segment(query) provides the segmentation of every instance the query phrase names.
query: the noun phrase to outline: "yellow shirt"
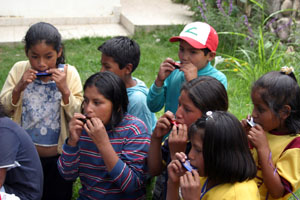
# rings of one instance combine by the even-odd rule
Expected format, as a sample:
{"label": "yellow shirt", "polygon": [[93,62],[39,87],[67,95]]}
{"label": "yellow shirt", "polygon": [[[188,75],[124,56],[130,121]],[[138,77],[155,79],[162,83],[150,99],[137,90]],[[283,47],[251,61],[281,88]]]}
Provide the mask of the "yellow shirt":
{"label": "yellow shirt", "polygon": [[[295,192],[300,186],[300,145],[298,142],[298,148],[296,147],[288,149],[285,152],[284,150],[291,141],[300,136],[299,134],[295,136],[287,135],[277,135],[266,133],[272,155],[272,159],[274,164],[277,169],[277,173],[290,184],[292,188],[292,192]],[[265,200],[267,195],[267,189],[263,181],[262,173],[260,165],[258,163],[258,159],[256,150],[252,150],[253,156],[257,166],[257,175],[255,180],[259,188],[261,199]],[[287,200],[293,194],[289,193],[283,197],[276,200]],[[274,199],[268,194],[268,200],[272,200]]]}
{"label": "yellow shirt", "polygon": [[[83,100],[82,89],[82,85],[81,80],[79,74],[74,66],[68,65],[67,74],[67,84],[71,93],[69,99],[69,104],[64,104],[63,100],[61,103],[60,115],[61,123],[61,130],[58,143],[58,153],[61,153],[62,144],[63,144],[69,133],[68,128],[68,121],[72,118],[74,113],[80,111],[81,104]],[[19,124],[21,123],[22,103],[23,91],[18,102],[15,104],[12,103],[12,92],[15,87],[22,77],[25,71],[32,67],[28,61],[20,61],[15,64],[10,71],[1,91],[0,96],[1,103],[11,116],[13,120]]]}
{"label": "yellow shirt", "polygon": [[[202,197],[201,200],[260,200],[259,192],[256,184],[254,180],[248,180],[250,181],[238,182],[237,182],[233,184],[227,183],[228,184],[215,185],[217,186],[211,188],[207,191],[201,194]],[[200,181],[203,188],[205,181],[208,179],[201,176]]]}

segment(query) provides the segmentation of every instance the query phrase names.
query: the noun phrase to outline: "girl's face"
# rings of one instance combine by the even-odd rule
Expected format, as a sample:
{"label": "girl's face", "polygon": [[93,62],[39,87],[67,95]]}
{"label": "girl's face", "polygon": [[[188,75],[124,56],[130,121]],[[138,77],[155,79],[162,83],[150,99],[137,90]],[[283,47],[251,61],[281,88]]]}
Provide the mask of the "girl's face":
{"label": "girl's face", "polygon": [[188,127],[199,118],[202,117],[202,112],[197,108],[189,97],[186,91],[182,90],[179,99],[179,103],[178,108],[176,114],[176,121],[180,124],[186,124],[187,126]]}
{"label": "girl's face", "polygon": [[183,63],[191,63],[195,66],[196,66],[198,70],[204,68],[210,60],[211,61],[214,57],[212,52],[211,52],[206,55],[204,55],[204,51],[200,49],[196,49],[190,45],[190,44],[183,40],[180,40],[180,44],[179,49],[178,56],[182,64]]}
{"label": "girl's face", "polygon": [[[190,160],[191,165],[197,168],[198,172],[200,176],[205,176],[204,169],[204,162],[202,150],[203,144],[203,142],[201,138],[199,133],[195,133],[191,138],[191,141],[192,147],[188,155],[188,157]],[[202,129],[201,129],[197,131],[202,133],[200,134],[204,134],[204,130]]]}
{"label": "girl's face", "polygon": [[262,126],[265,131],[268,132],[272,130],[278,129],[280,126],[280,120],[268,106],[262,99],[261,97],[260,90],[256,90],[251,93],[251,96],[254,107],[252,112],[252,116],[254,120],[254,122]]}
{"label": "girl's face", "polygon": [[111,118],[113,109],[113,105],[111,101],[107,99],[101,94],[99,93],[97,88],[94,86],[90,86],[85,89],[84,94],[84,101],[83,103],[84,113],[90,118],[96,117],[102,120],[103,124],[106,125],[109,123]]}
{"label": "girl's face", "polygon": [[41,41],[34,45],[29,48],[27,53],[26,54],[28,58],[33,69],[39,71],[43,71],[47,70],[51,68],[56,68],[57,66],[56,67],[57,58],[61,56],[62,52],[62,49],[58,52],[54,49],[52,45],[49,45],[47,44],[43,41]]}

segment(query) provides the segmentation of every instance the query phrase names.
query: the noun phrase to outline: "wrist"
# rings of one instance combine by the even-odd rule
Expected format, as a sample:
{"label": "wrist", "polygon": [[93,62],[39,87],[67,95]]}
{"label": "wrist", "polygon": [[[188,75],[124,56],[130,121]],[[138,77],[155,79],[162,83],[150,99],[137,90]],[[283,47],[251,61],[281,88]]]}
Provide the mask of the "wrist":
{"label": "wrist", "polygon": [[72,140],[71,138],[68,138],[67,143],[68,146],[76,147],[77,146],[77,142]]}
{"label": "wrist", "polygon": [[156,77],[155,84],[157,87],[162,87],[164,83],[164,81],[162,80],[160,80],[157,78]]}

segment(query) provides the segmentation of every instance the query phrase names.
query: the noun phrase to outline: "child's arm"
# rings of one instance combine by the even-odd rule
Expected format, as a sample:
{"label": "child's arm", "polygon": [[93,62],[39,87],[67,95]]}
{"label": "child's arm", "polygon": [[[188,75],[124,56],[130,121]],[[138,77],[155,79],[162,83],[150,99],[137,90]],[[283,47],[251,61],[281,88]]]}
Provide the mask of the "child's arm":
{"label": "child's arm", "polygon": [[161,64],[155,81],[152,85],[149,90],[149,92],[147,96],[147,105],[150,111],[152,112],[156,112],[160,111],[163,107],[165,103],[165,93],[164,83],[167,78],[175,69],[175,67],[171,64],[175,62],[173,59],[169,58],[168,58],[162,63]]}
{"label": "child's arm", "polygon": [[178,152],[185,152],[187,144],[188,139],[187,126],[184,124],[178,124],[177,126],[173,125],[172,131],[170,134],[168,139],[171,159],[174,160],[175,158],[175,153]]}
{"label": "child's arm", "polygon": [[0,168],[0,190],[1,188],[4,184],[6,176],[6,173],[7,169],[5,168]]}
{"label": "child's arm", "polygon": [[264,182],[270,194],[273,198],[279,198],[283,196],[285,192],[285,190],[284,186],[281,181],[281,179],[278,173],[276,173],[276,169],[272,159],[272,156],[267,139],[267,138],[263,129],[260,125],[254,125],[249,132],[248,137],[256,149],[257,150],[258,158],[258,162],[260,163]]}
{"label": "child's arm", "polygon": [[[132,130],[126,133],[123,137],[126,138],[126,142],[123,144],[119,144],[123,146],[120,153],[118,156],[109,138],[104,125],[100,119],[96,118],[93,118],[84,125],[86,131],[93,141],[97,147],[102,158],[104,162],[108,172],[112,179],[115,185],[117,185],[123,192],[130,193],[135,191],[143,187],[146,175],[145,166],[146,159],[149,146],[150,142],[149,134],[146,133],[146,129],[144,129],[142,123],[136,125],[136,130]],[[113,142],[119,143],[119,139],[118,141],[113,140]]]}
{"label": "child's arm", "polygon": [[21,94],[26,88],[28,85],[29,84],[33,82],[36,78],[35,72],[36,73],[38,72],[32,69],[29,69],[25,71],[21,79],[15,86],[12,92],[12,103],[15,105],[19,101]]}
{"label": "child's arm", "polygon": [[[83,101],[82,89],[82,85],[80,77],[78,72],[74,66],[69,65],[65,65],[65,70],[67,67],[66,76],[66,82],[67,86],[65,94],[63,99],[62,100],[62,106],[66,114],[69,118],[70,120],[73,116],[73,114],[80,111],[81,102]],[[62,72],[58,70],[60,74]],[[70,90],[70,93],[66,92]],[[60,87],[65,87],[63,86],[57,86]],[[66,99],[68,96],[68,100]]]}
{"label": "child's arm", "polygon": [[174,200],[179,199],[179,190],[180,178],[186,171],[182,166],[181,162],[184,162],[186,157],[186,155],[182,152],[180,153],[176,153],[176,157],[177,159],[171,161],[169,165],[168,166],[168,173],[167,192],[167,200]]}
{"label": "child's arm", "polygon": [[63,146],[63,150],[61,155],[57,163],[58,167],[58,169],[62,177],[67,180],[75,180],[78,176],[79,160],[80,162],[79,155],[79,148],[77,145],[81,135],[83,128],[83,122],[78,119],[83,118],[83,115],[79,113],[75,113],[69,124],[69,129],[70,135],[66,142]]}
{"label": "child's arm", "polygon": [[49,71],[47,72],[52,74],[52,78],[55,82],[58,89],[62,95],[62,100],[64,103],[65,104],[69,104],[69,97],[71,93],[71,92],[68,86],[67,81],[68,65],[64,65],[64,69],[65,70],[61,71],[57,68],[55,68],[48,70]]}
{"label": "child's arm", "polygon": [[171,123],[169,119],[174,119],[174,114],[169,111],[167,111],[163,116],[158,119],[156,126],[151,136],[151,140],[150,147],[148,153],[148,162],[147,162],[150,175],[154,176],[159,175],[162,171],[163,167],[162,160],[161,143],[162,143],[163,136],[167,134],[171,128]]}
{"label": "child's arm", "polygon": [[192,174],[191,172],[187,172],[182,176],[180,178],[180,184],[182,196],[184,200],[199,200],[201,195],[201,189],[200,178],[198,173],[196,170],[192,170]]}

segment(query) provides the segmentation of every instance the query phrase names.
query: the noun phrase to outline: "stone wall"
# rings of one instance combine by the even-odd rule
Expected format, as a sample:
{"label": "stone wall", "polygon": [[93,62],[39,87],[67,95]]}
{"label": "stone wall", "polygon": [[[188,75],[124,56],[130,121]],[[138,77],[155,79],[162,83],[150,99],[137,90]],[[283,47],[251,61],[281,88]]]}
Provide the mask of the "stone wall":
{"label": "stone wall", "polygon": [[[269,15],[276,12],[280,10],[283,10],[290,9],[291,11],[282,12],[275,15],[268,23],[269,29],[279,37],[283,42],[288,40],[291,32],[291,28],[294,24],[298,32],[300,32],[300,0],[266,0],[267,12]],[[247,16],[251,16],[251,4],[249,0],[243,1],[237,0],[236,2],[238,6],[242,8]]]}

